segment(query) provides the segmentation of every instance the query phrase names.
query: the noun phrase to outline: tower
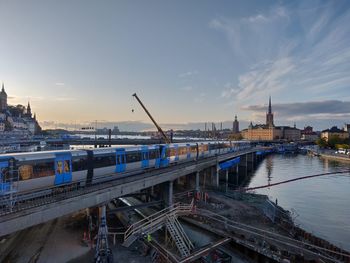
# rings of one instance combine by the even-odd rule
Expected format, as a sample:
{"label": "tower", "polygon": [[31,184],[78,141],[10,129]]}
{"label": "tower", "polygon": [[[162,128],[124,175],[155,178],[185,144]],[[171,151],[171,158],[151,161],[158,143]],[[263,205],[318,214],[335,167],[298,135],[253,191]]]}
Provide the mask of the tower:
{"label": "tower", "polygon": [[2,83],[2,88],[0,94],[0,111],[8,110],[7,109],[7,93],[5,91],[4,87],[4,83]]}
{"label": "tower", "polygon": [[235,115],[235,119],[233,123],[233,133],[235,134],[239,133],[239,123],[237,119],[237,115]]}
{"label": "tower", "polygon": [[28,104],[27,109],[26,116],[31,118],[32,116],[31,109],[29,101]]}
{"label": "tower", "polygon": [[266,125],[270,127],[274,127],[273,115],[272,111],[271,100],[271,95],[269,98],[269,102],[268,111],[266,115]]}

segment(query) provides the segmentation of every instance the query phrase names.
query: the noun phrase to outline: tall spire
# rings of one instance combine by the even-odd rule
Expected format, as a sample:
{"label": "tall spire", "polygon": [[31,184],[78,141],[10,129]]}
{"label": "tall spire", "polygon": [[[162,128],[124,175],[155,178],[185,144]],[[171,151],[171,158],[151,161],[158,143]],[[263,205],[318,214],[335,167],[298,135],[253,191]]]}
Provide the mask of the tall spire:
{"label": "tall spire", "polygon": [[5,91],[4,88],[4,83],[2,81],[2,91],[4,92]]}
{"label": "tall spire", "polygon": [[32,115],[31,110],[30,103],[28,100],[27,113],[28,117],[31,117]]}
{"label": "tall spire", "polygon": [[272,112],[271,101],[271,97],[270,95],[269,100],[268,113],[271,114]]}

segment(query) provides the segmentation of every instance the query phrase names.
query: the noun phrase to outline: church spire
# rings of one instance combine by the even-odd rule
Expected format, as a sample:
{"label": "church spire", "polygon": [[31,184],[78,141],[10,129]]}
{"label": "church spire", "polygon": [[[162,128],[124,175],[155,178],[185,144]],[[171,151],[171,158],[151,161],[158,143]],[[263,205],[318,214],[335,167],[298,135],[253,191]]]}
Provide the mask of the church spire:
{"label": "church spire", "polygon": [[271,97],[270,95],[269,100],[268,113],[271,114],[272,112],[271,101]]}
{"label": "church spire", "polygon": [[4,88],[4,83],[2,81],[2,91],[4,92],[5,91]]}
{"label": "church spire", "polygon": [[32,116],[30,104],[29,100],[28,102],[27,111],[27,116],[30,117]]}

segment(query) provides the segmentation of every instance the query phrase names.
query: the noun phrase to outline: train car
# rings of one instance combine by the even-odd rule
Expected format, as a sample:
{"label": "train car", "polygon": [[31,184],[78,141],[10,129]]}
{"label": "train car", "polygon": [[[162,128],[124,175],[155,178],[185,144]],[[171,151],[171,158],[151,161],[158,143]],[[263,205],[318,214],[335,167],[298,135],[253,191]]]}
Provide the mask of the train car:
{"label": "train car", "polygon": [[119,176],[127,176],[141,169],[149,169],[163,167],[181,162],[204,158],[215,155],[245,149],[251,146],[250,141],[238,141],[234,142],[226,141],[170,144],[143,146],[131,146],[107,148],[102,148],[90,150],[70,150],[48,151],[29,153],[23,153],[5,154],[0,156],[0,194],[5,194],[11,190],[9,176],[14,176],[9,173],[10,160],[13,160],[18,178],[16,185],[18,192],[25,192],[40,189],[47,189],[55,186],[60,187],[64,187],[71,184],[88,185],[107,180],[114,179]]}
{"label": "train car", "polygon": [[[71,151],[65,150],[59,151],[52,151],[28,153],[18,153],[1,155],[2,170],[1,170],[2,184],[6,184],[6,182],[10,180],[9,176],[14,176],[18,177],[17,191],[21,192],[64,184],[83,179],[86,177],[87,165],[87,155],[86,151],[78,150]],[[9,166],[9,159],[13,159],[15,163],[15,175],[10,175],[8,170]]]}

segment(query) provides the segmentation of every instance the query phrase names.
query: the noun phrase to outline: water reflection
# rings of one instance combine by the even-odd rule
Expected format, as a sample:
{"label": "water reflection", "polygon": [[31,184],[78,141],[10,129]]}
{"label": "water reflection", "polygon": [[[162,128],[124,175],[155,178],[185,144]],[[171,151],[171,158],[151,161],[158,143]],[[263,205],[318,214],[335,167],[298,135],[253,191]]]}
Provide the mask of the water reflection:
{"label": "water reflection", "polygon": [[[299,216],[295,221],[304,228],[350,251],[350,208],[349,204],[350,198],[350,178],[349,174],[337,174],[313,178],[257,190],[257,193],[268,195],[272,201],[278,199],[278,204],[289,210],[294,209]],[[265,185],[267,180],[269,184],[294,178],[309,175],[342,170],[350,168],[350,163],[342,163],[331,160],[322,159],[315,157],[300,155],[272,155],[265,158],[257,168],[249,183],[249,187]]]}
{"label": "water reflection", "polygon": [[271,156],[267,156],[266,160],[265,164],[266,162],[266,168],[267,180],[267,184],[270,185],[272,180],[272,176],[271,176],[273,168],[273,157]]}

